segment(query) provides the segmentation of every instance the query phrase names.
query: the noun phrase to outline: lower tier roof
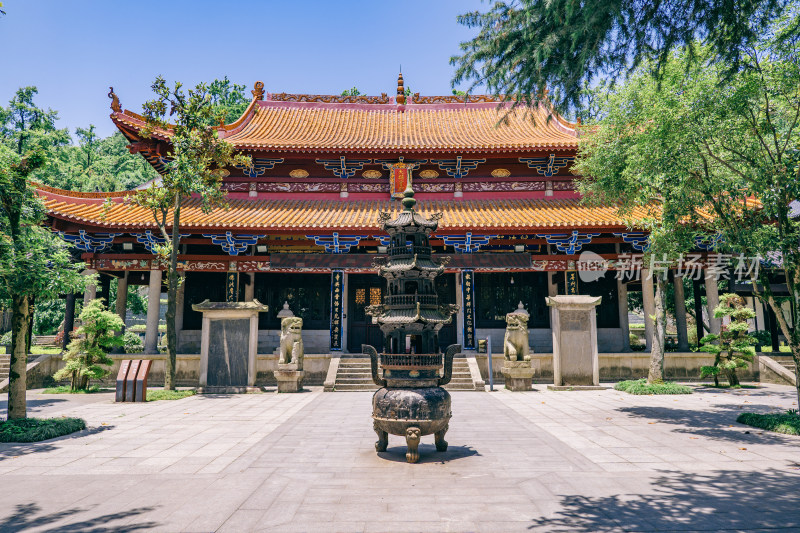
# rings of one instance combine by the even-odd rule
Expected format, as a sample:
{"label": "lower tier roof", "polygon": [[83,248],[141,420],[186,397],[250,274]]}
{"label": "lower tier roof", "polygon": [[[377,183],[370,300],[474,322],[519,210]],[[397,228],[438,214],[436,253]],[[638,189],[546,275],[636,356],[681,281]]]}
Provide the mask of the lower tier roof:
{"label": "lower tier roof", "polygon": [[[228,199],[228,209],[219,208],[204,214],[200,199],[191,197],[183,202],[180,229],[188,231],[221,230],[262,233],[283,231],[316,233],[329,231],[382,233],[379,212],[390,212],[394,218],[402,208],[399,202],[387,200]],[[538,230],[553,231],[582,228],[624,229],[628,227],[614,206],[583,206],[579,199],[520,199],[447,200],[419,201],[416,209],[427,217],[440,211],[439,232],[472,230],[509,232]],[[107,230],[156,229],[151,213],[143,208],[125,203],[125,193],[99,194],[75,193],[42,186],[38,191],[50,216],[80,226]],[[634,220],[648,217],[648,209],[640,208],[630,214]]]}

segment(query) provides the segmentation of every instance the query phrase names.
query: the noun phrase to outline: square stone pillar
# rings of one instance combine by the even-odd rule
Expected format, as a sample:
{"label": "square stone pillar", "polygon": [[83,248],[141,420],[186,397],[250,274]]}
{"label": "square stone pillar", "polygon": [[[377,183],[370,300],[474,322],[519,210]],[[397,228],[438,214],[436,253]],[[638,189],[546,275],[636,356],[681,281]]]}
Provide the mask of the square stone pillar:
{"label": "square stone pillar", "polygon": [[655,324],[652,317],[655,315],[655,306],[654,283],[652,273],[649,269],[641,268],[641,278],[643,309],[645,329],[646,351],[651,352],[655,329]]}
{"label": "square stone pillar", "polygon": [[595,307],[601,303],[601,298],[583,295],[564,295],[546,298],[547,305],[551,307],[551,323],[553,339],[554,386],[599,386],[599,363],[597,343],[596,313]]}
{"label": "square stone pillar", "polygon": [[[84,308],[92,300],[96,298],[97,288],[97,284],[92,284],[85,287],[84,293],[84,298],[83,302]],[[82,272],[83,275],[97,275],[97,270],[91,269],[87,269]]]}
{"label": "square stone pillar", "polygon": [[674,284],[675,312],[676,326],[678,345],[678,350],[682,352],[689,352],[687,323],[687,319],[683,281],[683,277],[676,273],[674,277]]}
{"label": "square stone pillar", "polygon": [[209,392],[246,392],[255,388],[256,374],[256,359],[258,332],[258,313],[267,311],[268,307],[255,300],[248,302],[211,302],[206,299],[203,303],[192,305],[193,310],[203,313],[201,337],[201,349],[199,386]]}
{"label": "square stone pillar", "polygon": [[707,302],[707,310],[710,333],[719,334],[721,330],[722,320],[714,317],[714,310],[719,304],[719,294],[717,274],[710,269],[705,271],[705,286]]}
{"label": "square stone pillar", "polygon": [[159,269],[150,270],[148,297],[148,308],[146,318],[146,327],[144,347],[144,353],[149,354],[154,354],[158,353],[158,341],[159,335],[158,328],[160,316],[160,299],[161,293],[162,271]]}
{"label": "square stone pillar", "polygon": [[126,319],[127,309],[128,285],[128,271],[125,271],[122,276],[118,280],[117,292],[115,304],[115,309],[116,313],[124,323]]}
{"label": "square stone pillar", "polygon": [[620,329],[622,337],[622,352],[631,352],[630,343],[630,331],[628,313],[628,293],[627,286],[621,279],[617,279],[617,292]]}

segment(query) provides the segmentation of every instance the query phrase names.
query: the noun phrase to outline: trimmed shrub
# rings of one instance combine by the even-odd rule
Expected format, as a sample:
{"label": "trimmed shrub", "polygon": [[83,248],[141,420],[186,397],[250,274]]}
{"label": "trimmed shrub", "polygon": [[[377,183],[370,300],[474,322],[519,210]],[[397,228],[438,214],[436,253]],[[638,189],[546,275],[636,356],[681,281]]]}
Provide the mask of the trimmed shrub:
{"label": "trimmed shrub", "polygon": [[73,433],[85,429],[86,425],[84,420],[77,418],[53,418],[49,419],[25,418],[23,419],[16,419],[0,422],[0,442],[37,442],[54,438]]}
{"label": "trimmed shrub", "polygon": [[630,380],[618,382],[614,387],[615,390],[627,392],[636,395],[662,395],[685,394],[691,394],[693,391],[691,387],[670,382],[665,382],[648,384],[646,379],[643,378],[638,380]]}

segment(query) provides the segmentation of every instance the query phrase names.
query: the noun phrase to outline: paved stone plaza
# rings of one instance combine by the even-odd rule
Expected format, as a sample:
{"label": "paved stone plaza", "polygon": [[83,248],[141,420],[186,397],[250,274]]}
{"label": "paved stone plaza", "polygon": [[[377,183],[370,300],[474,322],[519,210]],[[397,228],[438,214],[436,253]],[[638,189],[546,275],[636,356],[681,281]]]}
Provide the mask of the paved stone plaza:
{"label": "paved stone plaza", "polygon": [[792,388],[767,384],[761,388],[727,392],[702,389],[690,396],[637,397],[610,390],[586,392],[534,392],[454,393],[448,452],[435,453],[432,436],[422,439],[420,464],[406,464],[404,440],[391,436],[388,453],[374,453],[369,392],[321,393],[202,396],[144,404],[113,404],[111,395],[44,395],[29,391],[30,416],[79,416],[87,420],[89,431],[39,444],[0,444],[0,531],[356,531],[656,531],[800,529],[800,438],[771,434],[737,424],[734,419],[742,409],[766,411],[796,407]]}

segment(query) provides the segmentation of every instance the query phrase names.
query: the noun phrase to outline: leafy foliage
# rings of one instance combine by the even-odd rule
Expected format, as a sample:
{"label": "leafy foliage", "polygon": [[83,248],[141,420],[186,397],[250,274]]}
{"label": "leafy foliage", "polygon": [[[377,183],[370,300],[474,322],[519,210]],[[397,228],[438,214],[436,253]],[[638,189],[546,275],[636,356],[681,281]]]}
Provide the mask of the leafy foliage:
{"label": "leafy foliage", "polygon": [[690,394],[693,392],[691,387],[670,382],[648,383],[646,379],[640,379],[638,380],[630,380],[618,382],[614,387],[615,390],[627,392],[634,395],[662,395],[685,394]]}
{"label": "leafy foliage", "polygon": [[800,417],[795,413],[788,412],[784,414],[777,414],[741,413],[737,418],[737,422],[751,426],[779,433],[794,435],[800,435]]}
{"label": "leafy foliage", "polygon": [[[585,175],[580,189],[594,201],[612,203],[632,197],[639,206],[656,204],[668,226],[723,236],[724,244],[717,250],[747,257],[771,258],[772,267],[744,272],[759,298],[771,307],[796,361],[800,365],[800,331],[794,325],[800,323],[800,218],[790,216],[792,202],[800,197],[800,150],[800,45],[794,35],[798,26],[795,10],[780,18],[756,46],[739,50],[744,68],[732,75],[710,61],[714,50],[698,49],[707,65],[698,65],[686,54],[676,55],[664,64],[660,81],[653,79],[648,68],[639,69],[624,86],[609,95],[605,116],[591,130],[581,148],[579,170]],[[785,280],[791,305],[782,306],[772,288]],[[648,200],[639,189],[653,191],[646,183],[663,183],[665,188]]]}
{"label": "leafy foliage", "polygon": [[[472,40],[460,44],[462,54],[452,57],[450,62],[457,67],[452,84],[471,81],[470,91],[481,84],[495,94],[509,95],[512,100],[527,104],[552,101],[562,111],[585,107],[583,91],[600,77],[618,80],[642,64],[648,63],[659,76],[677,48],[683,48],[691,65],[706,60],[725,66],[727,72],[738,72],[743,65],[742,51],[751,46],[776,15],[780,13],[789,0],[733,0],[725,2],[710,0],[675,0],[664,2],[653,2],[646,0],[601,0],[580,3],[569,0],[521,0],[517,1],[494,1],[487,13],[477,11],[458,16],[458,23],[479,31]],[[700,57],[697,39],[703,39],[708,52]],[[795,37],[799,32],[795,26],[789,33]],[[545,99],[545,87],[550,89],[549,100]]]}
{"label": "leafy foliage", "polygon": [[75,418],[53,418],[49,419],[29,418],[13,419],[0,422],[0,442],[38,442],[70,434],[85,429],[87,425],[83,419]]}
{"label": "leafy foliage", "polygon": [[[250,99],[246,95],[245,90],[246,86],[233,83],[225,76],[222,80],[216,79],[208,84],[208,93],[216,113],[220,115],[226,123],[231,123],[237,120],[244,112],[250,103]],[[206,122],[210,125],[217,125],[209,120]]]}
{"label": "leafy foliage", "polygon": [[0,300],[10,300],[12,313],[12,341],[8,411],[8,418],[24,418],[26,414],[26,369],[29,335],[32,325],[34,303],[57,298],[60,293],[81,290],[93,277],[80,275],[83,264],[72,260],[67,245],[49,230],[41,226],[44,216],[43,206],[31,184],[31,178],[50,163],[54,151],[67,142],[66,131],[55,128],[56,112],[39,108],[32,102],[37,90],[32,86],[17,91],[7,108],[0,108]]}
{"label": "leafy foliage", "polygon": [[123,330],[124,324],[118,315],[105,309],[102,299],[95,299],[85,306],[80,315],[81,326],[77,330],[77,337],[71,341],[63,358],[66,365],[53,376],[57,380],[71,379],[71,389],[76,390],[84,390],[88,388],[90,379],[99,380],[105,377],[110,371],[107,367],[114,363],[107,355],[108,351],[113,347],[123,345],[123,339],[113,333]]}
{"label": "leafy foliage", "polygon": [[[165,241],[162,245],[155,246],[154,250],[166,266],[168,297],[166,316],[168,355],[165,376],[165,388],[174,389],[177,338],[175,322],[179,276],[177,269],[178,251],[180,240],[180,217],[182,200],[194,195],[201,199],[202,211],[207,212],[215,208],[226,207],[225,194],[220,185],[226,167],[235,165],[250,166],[252,162],[250,157],[234,153],[233,146],[221,140],[216,130],[208,125],[225,121],[224,110],[214,105],[208,86],[202,82],[192,89],[185,90],[179,81],[171,88],[162,77],[158,77],[151,87],[157,97],[143,105],[146,126],[141,134],[147,138],[157,130],[170,130],[169,150],[166,156],[168,162],[159,182],[141,190],[129,198],[131,202],[148,210]],[[167,123],[168,116],[173,119],[173,123]]]}
{"label": "leafy foliage", "polygon": [[143,343],[139,335],[130,331],[124,332],[123,338],[125,353],[129,354],[134,353],[143,353]]}
{"label": "leafy foliage", "polygon": [[733,293],[727,293],[720,296],[720,303],[713,311],[716,318],[730,317],[731,323],[723,326],[720,334],[713,334],[707,335],[700,340],[704,345],[700,347],[700,351],[715,355],[714,366],[702,366],[701,371],[701,377],[713,376],[715,382],[718,386],[718,374],[721,372],[725,374],[731,386],[740,385],[736,372],[736,368],[746,368],[748,363],[753,360],[755,339],[747,334],[749,325],[747,321],[755,317],[755,312],[746,306],[743,298]]}

